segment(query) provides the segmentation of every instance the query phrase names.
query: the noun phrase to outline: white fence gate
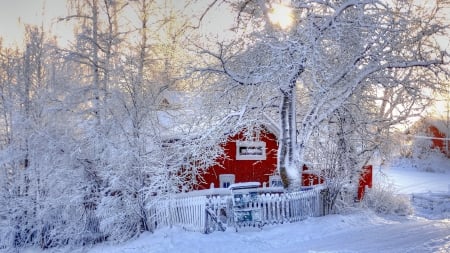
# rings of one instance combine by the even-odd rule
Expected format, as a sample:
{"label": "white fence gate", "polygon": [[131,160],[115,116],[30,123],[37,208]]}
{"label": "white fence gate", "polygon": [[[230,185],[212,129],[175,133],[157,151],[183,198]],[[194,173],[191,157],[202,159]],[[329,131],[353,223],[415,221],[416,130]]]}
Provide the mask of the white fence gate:
{"label": "white fence gate", "polygon": [[[225,223],[229,225],[233,225],[233,211],[231,195],[223,196],[193,196],[175,197],[169,200],[165,200],[160,203],[150,211],[154,220],[152,222],[158,226],[170,226],[175,225],[180,226],[187,230],[192,231],[207,233],[217,229],[218,223]],[[261,221],[263,225],[276,224],[299,221],[311,217],[322,216],[326,214],[327,210],[325,199],[326,189],[319,187],[311,190],[286,193],[265,193],[259,194],[255,200],[247,203],[248,207],[261,209]]]}

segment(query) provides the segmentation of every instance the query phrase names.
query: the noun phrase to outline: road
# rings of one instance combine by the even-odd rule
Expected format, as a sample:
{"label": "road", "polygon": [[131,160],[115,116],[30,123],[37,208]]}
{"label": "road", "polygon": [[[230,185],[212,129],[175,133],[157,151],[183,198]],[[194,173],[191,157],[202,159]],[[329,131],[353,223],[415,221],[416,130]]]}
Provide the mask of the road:
{"label": "road", "polygon": [[412,221],[366,227],[362,230],[357,229],[351,230],[338,231],[320,238],[298,242],[296,246],[292,245],[288,245],[283,249],[279,249],[279,253],[307,252],[316,253],[320,252],[347,253],[351,252],[366,253],[376,253],[380,252],[387,253],[425,253],[429,252],[438,253],[450,253],[450,220],[432,220],[418,219]]}

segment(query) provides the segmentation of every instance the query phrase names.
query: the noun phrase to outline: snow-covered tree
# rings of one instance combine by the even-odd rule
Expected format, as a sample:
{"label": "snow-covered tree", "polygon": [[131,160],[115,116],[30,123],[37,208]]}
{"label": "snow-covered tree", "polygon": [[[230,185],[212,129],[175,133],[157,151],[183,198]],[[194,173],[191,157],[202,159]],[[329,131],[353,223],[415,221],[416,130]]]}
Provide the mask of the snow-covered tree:
{"label": "snow-covered tree", "polygon": [[[243,33],[239,40],[226,44],[221,44],[217,50],[212,49],[204,50],[216,63],[216,67],[205,67],[203,71],[220,75],[229,86],[266,86],[268,91],[278,96],[280,107],[280,129],[279,170],[286,187],[298,187],[299,170],[301,163],[310,163],[305,156],[312,147],[311,142],[313,134],[331,118],[343,111],[342,107],[353,100],[359,103],[364,103],[360,96],[364,90],[377,87],[391,87],[386,96],[398,89],[411,95],[412,99],[416,102],[417,84],[425,81],[430,86],[437,83],[439,77],[436,73],[441,72],[446,53],[442,51],[434,39],[436,35],[442,34],[447,29],[438,15],[443,9],[438,0],[431,10],[413,3],[402,1],[394,1],[387,3],[379,1],[293,1],[284,8],[289,8],[293,17],[292,26],[286,29],[281,29],[273,26],[270,21],[270,16],[277,7],[274,3],[256,0],[232,2],[239,12],[237,30]],[[405,104],[403,110],[409,110],[409,105]],[[393,118],[384,118],[392,123]],[[383,107],[380,113],[386,113]],[[296,97],[300,98],[295,105]]]}
{"label": "snow-covered tree", "polygon": [[2,175],[1,188],[2,217],[6,218],[7,226],[2,227],[3,240],[8,241],[3,245],[18,247],[33,245],[38,245],[44,248],[61,244],[70,237],[70,232],[61,237],[54,234],[61,231],[56,229],[58,225],[70,223],[68,219],[62,218],[68,205],[64,205],[75,195],[61,193],[68,193],[73,182],[68,175],[75,175],[68,169],[72,165],[70,151],[72,132],[62,122],[68,123],[67,118],[68,106],[64,107],[62,103],[64,96],[61,92],[67,92],[66,87],[62,87],[65,82],[59,79],[68,70],[63,68],[61,57],[55,49],[56,45],[54,41],[48,39],[42,28],[31,26],[27,26],[26,32],[25,49],[14,51],[6,49],[2,51],[2,83],[2,112],[4,123],[1,130],[5,137],[5,142],[1,149],[2,161],[0,165]]}
{"label": "snow-covered tree", "polygon": [[116,81],[110,89],[111,95],[107,109],[111,117],[109,121],[109,141],[108,146],[111,154],[108,159],[108,163],[101,171],[101,177],[105,183],[97,213],[101,219],[100,226],[110,240],[124,240],[137,235],[144,231],[153,231],[155,227],[153,211],[161,199],[167,198],[174,193],[191,189],[196,183],[198,171],[208,167],[214,160],[216,152],[209,140],[195,131],[203,123],[198,115],[192,113],[195,102],[191,92],[186,89],[182,64],[188,60],[181,46],[186,37],[186,28],[190,22],[168,1],[159,2],[146,0],[129,2],[130,18],[136,21],[124,27],[128,36],[124,39],[119,61],[115,67]]}
{"label": "snow-covered tree", "polygon": [[[85,222],[84,243],[96,242],[104,238],[96,212],[99,203],[101,199],[101,192],[105,183],[101,176],[102,172],[109,164],[109,160],[112,153],[110,135],[109,137],[111,115],[109,111],[110,89],[118,77],[113,75],[115,66],[118,60],[118,47],[122,39],[123,34],[119,29],[119,17],[121,12],[126,5],[125,1],[101,1],[97,0],[87,1],[75,1],[68,1],[69,9],[69,15],[59,20],[61,21],[74,22],[76,41],[67,52],[67,59],[72,61],[80,76],[74,84],[78,86],[85,96],[84,98],[78,97],[79,108],[77,110],[79,114],[77,127],[79,132],[77,140],[82,148],[74,153],[79,164],[77,168],[82,169],[85,182],[83,206],[85,210],[82,218]],[[77,97],[78,93],[70,95]]]}

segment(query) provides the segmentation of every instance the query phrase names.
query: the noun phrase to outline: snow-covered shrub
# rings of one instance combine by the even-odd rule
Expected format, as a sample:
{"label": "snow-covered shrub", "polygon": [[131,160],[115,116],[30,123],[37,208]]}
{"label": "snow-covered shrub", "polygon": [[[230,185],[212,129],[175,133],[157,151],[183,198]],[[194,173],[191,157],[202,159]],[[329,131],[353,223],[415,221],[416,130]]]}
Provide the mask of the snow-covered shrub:
{"label": "snow-covered shrub", "polygon": [[436,193],[428,192],[426,193],[421,193],[413,194],[412,199],[415,209],[417,215],[423,216],[429,219],[446,219],[450,218],[450,201],[448,201],[450,197],[450,193]]}
{"label": "snow-covered shrub", "polygon": [[413,166],[420,170],[430,172],[450,172],[450,157],[447,157],[439,148],[435,146],[431,138],[421,137],[422,136],[428,136],[427,132],[419,132],[415,134],[418,137],[411,139],[412,143],[410,147],[410,155],[404,157],[410,157]]}
{"label": "snow-covered shrub", "polygon": [[[354,185],[345,185],[338,189],[334,189],[335,193],[337,191],[334,196],[328,196],[327,202],[330,204],[330,210],[327,210],[331,213],[341,214],[350,213],[354,210],[355,205],[355,201],[357,189],[358,188]],[[330,199],[330,197],[334,198],[335,199]],[[327,187],[331,186],[327,184]]]}
{"label": "snow-covered shrub", "polygon": [[420,170],[430,172],[438,172],[442,173],[447,171],[450,172],[450,159],[445,156],[439,149],[433,148],[428,147],[428,148],[423,147],[421,148],[417,147],[417,149],[413,149],[412,161],[416,167]]}
{"label": "snow-covered shrub", "polygon": [[[146,207],[146,203],[150,201],[149,197],[152,191],[156,191],[158,187],[162,187],[164,181],[155,182],[154,178],[159,176],[158,171],[163,171],[162,169],[158,170],[156,165],[154,170],[148,166],[133,166],[130,160],[127,161],[125,157],[121,157],[125,165],[114,168],[109,168],[102,177],[109,182],[102,192],[102,197],[96,210],[96,214],[100,219],[100,229],[106,236],[109,241],[122,242],[134,237],[145,231],[152,231],[154,228],[150,226]],[[152,183],[156,187],[151,187]]]}
{"label": "snow-covered shrub", "polygon": [[373,183],[373,187],[367,191],[362,203],[365,206],[373,210],[378,213],[385,214],[408,215],[413,213],[413,210],[409,196],[400,194],[397,193],[393,184],[393,183],[384,178],[378,181],[378,180]]}
{"label": "snow-covered shrub", "polygon": [[130,200],[130,196],[124,196],[120,193],[121,196],[109,196],[103,198],[98,210],[102,214],[101,219],[100,227],[107,235],[109,240],[120,242],[125,241],[135,236],[139,233],[140,220],[139,213],[135,211],[137,210],[132,200]]}

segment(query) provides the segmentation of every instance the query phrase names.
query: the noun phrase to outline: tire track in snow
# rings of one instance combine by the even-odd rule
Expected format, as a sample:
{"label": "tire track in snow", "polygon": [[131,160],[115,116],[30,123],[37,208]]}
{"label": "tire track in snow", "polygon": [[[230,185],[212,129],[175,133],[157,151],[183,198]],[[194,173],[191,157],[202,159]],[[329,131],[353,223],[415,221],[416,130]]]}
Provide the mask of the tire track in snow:
{"label": "tire track in snow", "polygon": [[348,253],[352,252],[365,253],[376,253],[380,252],[389,253],[397,253],[401,252],[408,253],[425,253],[429,252],[438,253],[450,253],[450,220],[433,220],[418,219],[405,222],[390,224],[385,224],[374,226],[369,226],[362,229],[348,230],[327,235],[321,238],[304,241],[297,245],[288,245],[276,251],[280,253],[303,252],[317,253],[321,252],[334,253]]}

